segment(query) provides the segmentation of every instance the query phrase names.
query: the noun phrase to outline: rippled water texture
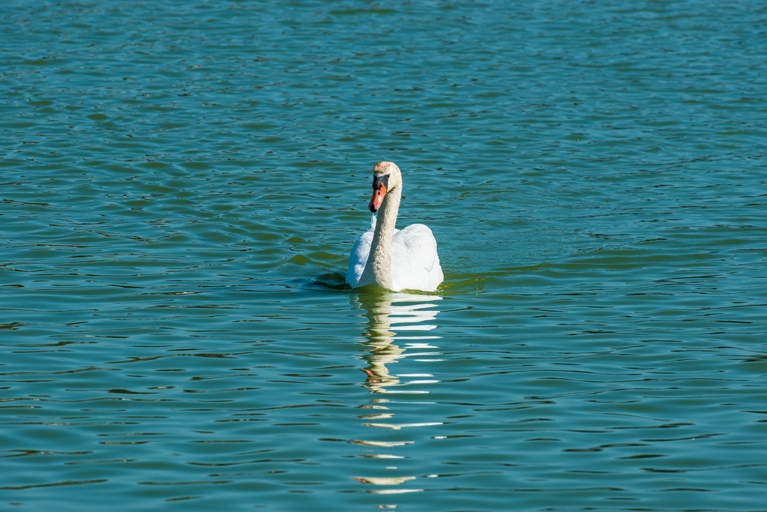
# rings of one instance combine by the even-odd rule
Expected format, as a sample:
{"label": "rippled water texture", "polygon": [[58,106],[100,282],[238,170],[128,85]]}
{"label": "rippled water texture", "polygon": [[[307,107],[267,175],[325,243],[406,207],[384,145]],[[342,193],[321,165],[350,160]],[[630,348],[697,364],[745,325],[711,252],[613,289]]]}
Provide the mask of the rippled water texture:
{"label": "rippled water texture", "polygon": [[[10,2],[0,5],[0,455],[0,508],[27,510],[267,510],[540,511],[546,510],[755,511],[767,504],[767,178],[766,170],[767,12],[762,2],[556,1],[420,2],[308,1]],[[422,221],[435,232],[446,279],[435,295],[348,290],[343,279],[351,243],[367,227],[372,167],[379,160],[395,160],[405,175],[399,226]]]}

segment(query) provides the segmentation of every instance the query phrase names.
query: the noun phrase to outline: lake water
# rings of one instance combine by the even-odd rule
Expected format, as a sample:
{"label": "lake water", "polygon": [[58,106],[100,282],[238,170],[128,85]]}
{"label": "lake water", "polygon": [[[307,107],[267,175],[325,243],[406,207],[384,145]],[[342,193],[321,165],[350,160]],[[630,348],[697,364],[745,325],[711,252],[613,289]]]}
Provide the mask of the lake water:
{"label": "lake water", "polygon": [[[762,2],[409,1],[98,1],[10,2],[0,7],[0,151],[0,508],[11,510],[267,510],[538,511],[548,510],[767,511],[767,10]],[[369,226],[372,167],[378,160],[394,160],[404,172],[404,194],[398,226],[425,222],[437,238],[446,281],[434,295],[351,290],[343,284],[347,258],[355,238]]]}

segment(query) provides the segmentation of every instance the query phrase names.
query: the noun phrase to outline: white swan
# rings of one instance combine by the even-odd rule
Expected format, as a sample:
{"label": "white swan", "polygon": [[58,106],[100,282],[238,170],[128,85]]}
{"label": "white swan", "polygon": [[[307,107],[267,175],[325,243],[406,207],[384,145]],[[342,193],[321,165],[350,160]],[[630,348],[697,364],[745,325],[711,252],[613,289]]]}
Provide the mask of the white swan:
{"label": "white swan", "polygon": [[439,261],[436,241],[430,229],[422,224],[411,225],[401,230],[394,229],[402,194],[402,178],[400,169],[393,162],[380,162],[374,166],[373,196],[369,205],[370,211],[374,213],[380,209],[377,223],[374,216],[371,228],[360,236],[355,243],[350,254],[346,282],[354,288],[369,285],[375,285],[394,291],[406,289],[426,291],[435,291],[443,279],[443,274]]}

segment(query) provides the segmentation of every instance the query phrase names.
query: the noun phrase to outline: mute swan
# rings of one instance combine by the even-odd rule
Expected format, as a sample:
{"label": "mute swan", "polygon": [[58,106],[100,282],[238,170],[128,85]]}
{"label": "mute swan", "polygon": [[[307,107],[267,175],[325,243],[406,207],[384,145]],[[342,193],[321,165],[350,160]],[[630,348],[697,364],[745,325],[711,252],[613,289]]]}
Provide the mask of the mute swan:
{"label": "mute swan", "polygon": [[360,236],[355,243],[350,254],[346,281],[354,288],[369,285],[375,285],[394,291],[405,289],[428,291],[435,291],[443,279],[443,274],[439,261],[436,241],[430,229],[422,224],[411,225],[401,230],[394,229],[402,194],[402,178],[400,169],[393,162],[379,162],[374,166],[373,196],[369,205],[370,211],[374,213],[380,209],[377,223],[375,216],[371,228]]}

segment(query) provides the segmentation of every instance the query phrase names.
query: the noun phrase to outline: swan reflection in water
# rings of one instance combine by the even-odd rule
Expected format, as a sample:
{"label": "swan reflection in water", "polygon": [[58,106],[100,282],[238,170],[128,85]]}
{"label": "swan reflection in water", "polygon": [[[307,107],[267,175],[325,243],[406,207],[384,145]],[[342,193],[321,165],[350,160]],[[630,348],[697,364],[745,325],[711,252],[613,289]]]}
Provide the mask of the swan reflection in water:
{"label": "swan reflection in water", "polygon": [[[438,313],[437,304],[443,298],[435,295],[420,295],[377,290],[352,296],[353,305],[365,311],[369,323],[365,335],[369,338],[363,344],[363,358],[368,364],[362,371],[366,374],[365,386],[377,397],[371,399],[371,403],[359,407],[372,411],[359,417],[364,421],[363,426],[395,430],[440,425],[442,422],[397,423],[392,421],[395,415],[391,408],[396,404],[392,395],[428,395],[428,391],[413,388],[419,384],[437,382],[430,373],[424,372],[405,374],[397,374],[395,365],[405,357],[417,357],[420,366],[427,370],[430,364],[440,360],[434,341],[441,337],[431,332],[437,327],[435,321]],[[401,455],[380,453],[362,455],[374,459],[391,459],[386,464],[383,475],[367,477],[357,476],[351,477],[362,483],[387,486],[398,485],[409,480],[415,480],[416,476],[387,476],[396,471],[396,459],[405,459]],[[353,443],[378,448],[393,448],[413,444],[415,441],[376,441],[354,440]],[[407,489],[390,488],[367,491],[372,493],[389,494],[422,491],[414,488]],[[391,395],[391,400],[379,395]]]}

